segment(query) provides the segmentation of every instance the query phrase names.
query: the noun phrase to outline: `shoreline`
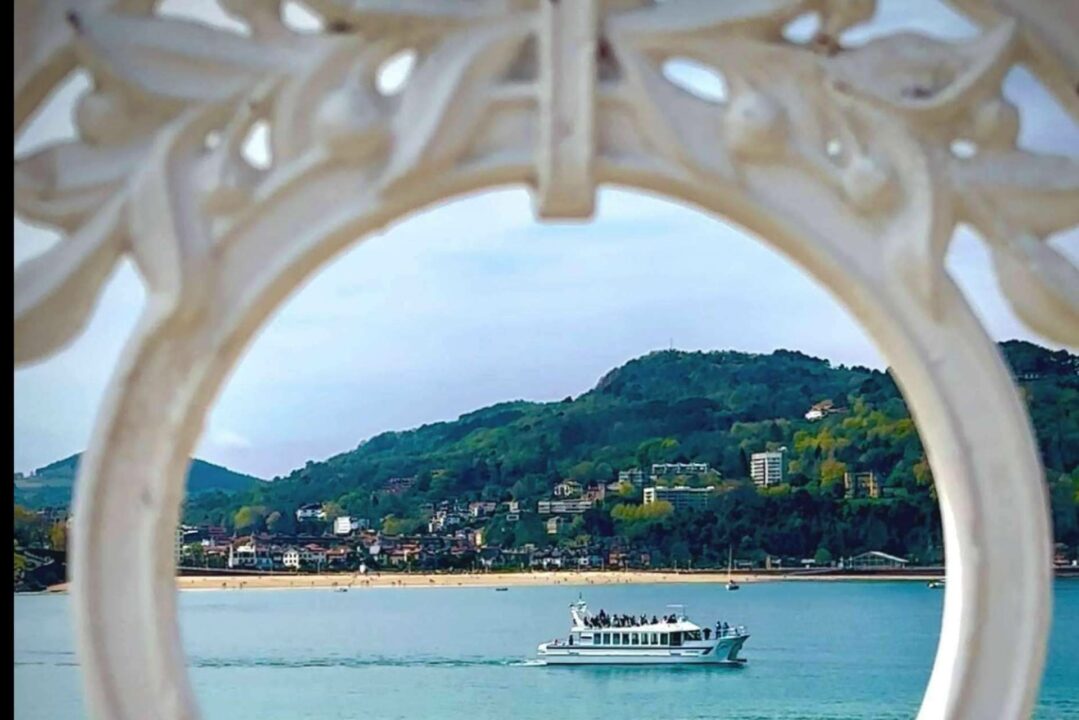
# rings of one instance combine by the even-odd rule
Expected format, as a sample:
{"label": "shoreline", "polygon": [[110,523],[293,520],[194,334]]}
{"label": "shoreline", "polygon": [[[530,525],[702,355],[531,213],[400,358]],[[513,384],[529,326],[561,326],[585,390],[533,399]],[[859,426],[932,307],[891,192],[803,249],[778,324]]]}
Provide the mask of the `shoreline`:
{"label": "shoreline", "polygon": [[[176,577],[177,590],[185,591],[284,589],[314,589],[441,588],[465,587],[482,588],[561,586],[593,586],[659,584],[726,584],[729,575],[723,571],[633,571],[562,570],[564,571],[428,573],[326,573],[314,575],[277,573],[234,573],[228,572],[180,575]],[[944,568],[927,567],[900,571],[777,571],[735,572],[730,576],[741,586],[780,582],[930,582],[944,579]],[[30,595],[67,594],[70,583],[64,582],[36,592],[15,593]],[[1054,580],[1079,580],[1079,572],[1071,567],[1054,571]]]}
{"label": "shoreline", "polygon": [[[289,574],[229,574],[181,575],[176,578],[177,589],[184,591],[280,589],[323,589],[346,588],[354,589],[446,587],[499,588],[549,586],[593,586],[688,583],[725,585],[728,579],[727,572],[679,572],[673,571],[546,571],[511,573],[382,573],[327,573],[315,575]],[[891,581],[926,582],[943,579],[943,571],[927,568],[925,572],[797,573],[738,572],[731,575],[738,584],[745,586],[764,583],[817,581],[824,582]],[[49,587],[44,593],[67,593],[68,583]]]}

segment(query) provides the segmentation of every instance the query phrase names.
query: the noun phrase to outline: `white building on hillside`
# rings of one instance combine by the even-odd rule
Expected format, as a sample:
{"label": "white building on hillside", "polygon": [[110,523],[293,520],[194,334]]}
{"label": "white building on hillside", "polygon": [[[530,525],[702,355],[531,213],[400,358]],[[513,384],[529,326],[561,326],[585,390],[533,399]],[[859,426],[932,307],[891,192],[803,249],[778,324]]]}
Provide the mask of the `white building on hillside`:
{"label": "white building on hillside", "polygon": [[714,496],[715,488],[710,486],[705,488],[692,488],[684,486],[676,487],[649,487],[644,489],[643,503],[647,505],[662,501],[668,502],[677,510],[705,507]]}
{"label": "white building on hillside", "polygon": [[335,535],[348,535],[355,531],[367,529],[369,525],[367,519],[348,516],[340,516],[335,519],[333,531]]}
{"label": "white building on hillside", "polygon": [[754,483],[759,486],[767,487],[784,483],[784,465],[785,447],[781,450],[757,453],[753,453],[751,457],[751,476]]}
{"label": "white building on hillside", "polygon": [[653,480],[657,478],[675,476],[685,476],[707,474],[710,470],[710,466],[706,463],[658,463],[652,465],[651,472],[651,476]]}
{"label": "white building on hillside", "polygon": [[593,507],[594,502],[590,500],[542,500],[538,501],[537,508],[538,513],[542,515],[557,514],[582,514]]}

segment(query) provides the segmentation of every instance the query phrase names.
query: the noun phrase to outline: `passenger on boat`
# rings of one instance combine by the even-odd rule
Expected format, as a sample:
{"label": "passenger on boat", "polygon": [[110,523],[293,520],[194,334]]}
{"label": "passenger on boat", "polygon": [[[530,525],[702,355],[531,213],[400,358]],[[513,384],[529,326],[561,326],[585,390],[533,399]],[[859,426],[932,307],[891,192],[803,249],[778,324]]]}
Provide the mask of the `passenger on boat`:
{"label": "passenger on boat", "polygon": [[[710,628],[704,628],[703,630],[704,636],[704,640],[706,641],[710,640],[711,630]],[[717,630],[717,634],[718,636],[718,632]]]}

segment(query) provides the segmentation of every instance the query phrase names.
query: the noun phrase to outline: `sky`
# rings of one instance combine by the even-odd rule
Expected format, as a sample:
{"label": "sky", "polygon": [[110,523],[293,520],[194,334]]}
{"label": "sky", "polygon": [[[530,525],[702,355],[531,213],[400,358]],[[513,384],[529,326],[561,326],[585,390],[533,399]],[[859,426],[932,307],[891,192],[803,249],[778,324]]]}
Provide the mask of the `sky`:
{"label": "sky", "polygon": [[[255,339],[217,399],[195,456],[267,479],[351,448],[377,433],[448,419],[492,403],[515,399],[556,400],[588,391],[605,372],[635,357],[658,349],[769,351],[792,348],[842,364],[886,367],[870,339],[827,291],[762,242],[736,227],[663,199],[608,188],[599,192],[597,217],[590,223],[539,224],[533,217],[530,197],[520,188],[479,194],[415,215],[360,243],[328,265],[289,299]],[[84,449],[112,370],[145,298],[137,274],[125,261],[108,284],[84,333],[59,354],[14,372],[14,470],[25,472]],[[994,339],[1020,338],[1060,347],[1027,331],[1001,297],[985,248],[974,234],[960,229],[952,243],[947,265]],[[1008,75],[1004,92],[1022,112],[1021,147],[1079,157],[1079,129],[1030,75],[1018,68]],[[855,42],[901,28],[952,38],[971,36],[973,27],[934,0],[882,0],[876,22],[848,38]],[[87,80],[78,76],[63,87],[16,141],[16,155],[74,136],[70,113]],[[14,219],[14,255],[16,266],[58,241],[54,234]],[[221,15],[209,0],[171,0],[167,10],[209,22],[220,22]],[[1079,229],[1052,238],[1053,245],[1079,264]],[[682,81],[705,84],[709,79],[686,67]]]}

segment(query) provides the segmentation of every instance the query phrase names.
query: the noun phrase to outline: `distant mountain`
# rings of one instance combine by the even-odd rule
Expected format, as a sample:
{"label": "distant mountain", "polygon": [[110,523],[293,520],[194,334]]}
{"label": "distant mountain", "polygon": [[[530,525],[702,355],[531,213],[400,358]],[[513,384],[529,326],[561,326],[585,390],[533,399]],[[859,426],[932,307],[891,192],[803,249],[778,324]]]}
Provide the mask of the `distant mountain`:
{"label": "distant mountain", "polygon": [[[16,474],[14,480],[14,500],[16,504],[33,509],[51,506],[66,507],[70,505],[78,464],[82,454],[76,454],[37,469],[30,475]],[[187,478],[187,492],[190,497],[212,492],[235,493],[254,489],[262,481],[257,478],[230,470],[224,467],[196,459],[191,464]]]}

